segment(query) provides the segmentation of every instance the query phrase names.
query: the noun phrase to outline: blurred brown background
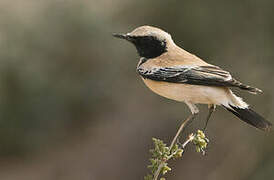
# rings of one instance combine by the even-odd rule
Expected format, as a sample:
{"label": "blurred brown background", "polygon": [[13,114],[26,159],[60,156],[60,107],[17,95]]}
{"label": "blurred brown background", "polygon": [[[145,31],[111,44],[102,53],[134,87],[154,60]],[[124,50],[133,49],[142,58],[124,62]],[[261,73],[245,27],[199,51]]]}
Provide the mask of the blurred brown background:
{"label": "blurred brown background", "polygon": [[[185,104],[165,99],[154,94],[145,86],[135,71],[138,58],[135,48],[128,43],[112,38],[111,32],[128,32],[141,25],[152,25],[163,28],[171,34],[178,45],[208,61],[232,72],[233,76],[248,84],[256,86],[264,90],[264,94],[256,96],[235,90],[237,94],[242,96],[257,111],[273,123],[274,53],[274,28],[273,13],[274,1],[268,0],[229,1],[212,0],[208,1],[200,0],[175,1],[145,0],[132,1],[126,0],[77,1],[56,0],[39,1],[35,0],[0,0],[0,180],[72,180],[123,179],[140,180],[147,172],[146,166],[150,155],[148,149],[152,147],[152,136],[170,142],[181,122],[190,114]],[[274,134],[261,132],[240,121],[233,115],[219,107],[208,125],[209,146],[206,157],[195,153],[193,147],[188,146],[183,159],[170,163],[174,170],[166,176],[169,179],[245,180],[274,179]],[[187,131],[191,132],[204,126],[207,106],[200,106],[201,114]]]}

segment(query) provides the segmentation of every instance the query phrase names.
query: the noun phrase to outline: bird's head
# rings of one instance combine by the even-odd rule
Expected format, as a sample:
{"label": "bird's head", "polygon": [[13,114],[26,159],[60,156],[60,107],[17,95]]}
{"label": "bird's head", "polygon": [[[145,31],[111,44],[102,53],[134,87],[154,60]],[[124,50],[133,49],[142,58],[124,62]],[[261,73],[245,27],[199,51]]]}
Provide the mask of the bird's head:
{"label": "bird's head", "polygon": [[142,26],[133,30],[132,32],[124,34],[113,34],[113,36],[118,38],[125,39],[134,44],[137,50],[139,55],[142,57],[149,58],[153,58],[157,57],[166,52],[167,52],[168,48],[169,45],[174,44],[174,43],[170,35],[166,32],[158,28],[149,26]]}

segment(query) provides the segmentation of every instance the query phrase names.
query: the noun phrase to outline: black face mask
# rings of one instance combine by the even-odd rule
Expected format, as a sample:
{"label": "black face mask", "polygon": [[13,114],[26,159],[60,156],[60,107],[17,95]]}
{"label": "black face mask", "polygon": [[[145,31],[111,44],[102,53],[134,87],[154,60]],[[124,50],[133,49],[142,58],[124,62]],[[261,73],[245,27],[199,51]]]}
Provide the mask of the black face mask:
{"label": "black face mask", "polygon": [[160,40],[155,37],[151,36],[142,36],[138,37],[136,36],[132,36],[134,37],[130,37],[128,40],[134,44],[137,50],[140,57],[150,58],[154,58],[159,56],[165,52],[167,51],[166,48],[166,42]]}

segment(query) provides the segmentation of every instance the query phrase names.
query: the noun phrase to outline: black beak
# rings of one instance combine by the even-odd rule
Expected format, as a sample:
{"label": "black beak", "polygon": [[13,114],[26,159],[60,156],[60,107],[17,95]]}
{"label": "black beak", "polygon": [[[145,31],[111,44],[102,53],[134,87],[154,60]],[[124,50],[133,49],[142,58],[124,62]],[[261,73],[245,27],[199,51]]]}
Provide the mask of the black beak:
{"label": "black beak", "polygon": [[112,35],[117,38],[124,39],[128,40],[129,38],[130,37],[126,34],[114,33]]}

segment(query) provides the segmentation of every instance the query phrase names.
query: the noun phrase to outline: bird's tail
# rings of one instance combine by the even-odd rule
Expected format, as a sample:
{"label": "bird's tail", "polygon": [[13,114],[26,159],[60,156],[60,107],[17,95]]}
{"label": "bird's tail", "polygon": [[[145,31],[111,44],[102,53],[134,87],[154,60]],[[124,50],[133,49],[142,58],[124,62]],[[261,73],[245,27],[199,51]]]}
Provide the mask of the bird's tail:
{"label": "bird's tail", "polygon": [[232,93],[234,92],[231,92],[231,98],[233,98],[232,101],[229,102],[223,105],[224,108],[231,112],[239,118],[245,122],[261,130],[268,131],[270,131],[272,124],[266,120],[260,115],[254,111],[250,108],[248,106],[245,102],[241,101],[243,100]]}

